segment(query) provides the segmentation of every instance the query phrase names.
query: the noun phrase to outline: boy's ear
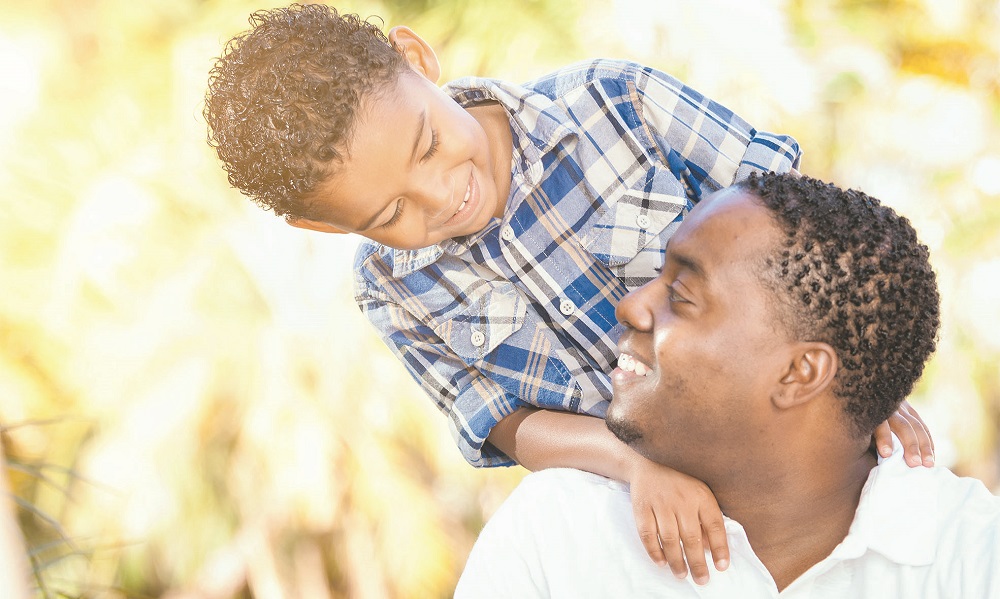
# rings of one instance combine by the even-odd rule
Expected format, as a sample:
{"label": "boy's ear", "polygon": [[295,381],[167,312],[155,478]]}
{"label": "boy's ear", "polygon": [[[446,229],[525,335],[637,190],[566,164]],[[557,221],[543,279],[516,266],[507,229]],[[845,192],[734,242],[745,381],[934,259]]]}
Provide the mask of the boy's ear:
{"label": "boy's ear", "polygon": [[344,234],[349,233],[325,222],[301,218],[286,217],[285,222],[290,225],[297,228],[310,230],[327,233]]}
{"label": "boy's ear", "polygon": [[838,368],[837,354],[829,344],[818,342],[801,343],[783,374],[778,387],[772,395],[772,401],[778,409],[787,409],[806,403],[832,387]]}
{"label": "boy's ear", "polygon": [[399,48],[412,67],[433,83],[437,83],[441,73],[439,62],[432,48],[421,38],[406,26],[398,26],[391,29],[388,35],[388,39]]}

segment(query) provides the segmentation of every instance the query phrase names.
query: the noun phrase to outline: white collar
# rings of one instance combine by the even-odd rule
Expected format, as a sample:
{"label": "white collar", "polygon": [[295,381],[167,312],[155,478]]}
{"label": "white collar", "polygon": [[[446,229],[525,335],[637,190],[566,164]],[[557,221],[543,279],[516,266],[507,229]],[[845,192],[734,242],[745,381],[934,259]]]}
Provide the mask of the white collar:
{"label": "white collar", "polygon": [[854,520],[845,539],[835,548],[830,557],[839,560],[857,558],[869,549],[900,565],[921,566],[934,562],[937,546],[938,530],[942,523],[938,520],[939,488],[935,481],[934,468],[908,466],[904,460],[902,447],[894,437],[894,452],[889,458],[879,458],[879,464],[872,469],[863,488]]}

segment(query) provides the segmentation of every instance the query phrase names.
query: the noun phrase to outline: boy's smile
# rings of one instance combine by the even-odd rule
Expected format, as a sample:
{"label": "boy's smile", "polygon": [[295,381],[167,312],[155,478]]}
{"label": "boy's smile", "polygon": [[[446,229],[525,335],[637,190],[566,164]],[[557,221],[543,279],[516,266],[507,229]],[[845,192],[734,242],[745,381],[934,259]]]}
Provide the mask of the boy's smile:
{"label": "boy's smile", "polygon": [[482,230],[494,216],[502,216],[509,190],[512,147],[508,116],[502,107],[494,104],[465,110],[416,69],[401,74],[392,88],[374,93],[363,105],[343,163],[334,165],[334,173],[311,195],[322,220],[292,222],[296,225],[333,232],[353,232],[396,249],[417,249]]}

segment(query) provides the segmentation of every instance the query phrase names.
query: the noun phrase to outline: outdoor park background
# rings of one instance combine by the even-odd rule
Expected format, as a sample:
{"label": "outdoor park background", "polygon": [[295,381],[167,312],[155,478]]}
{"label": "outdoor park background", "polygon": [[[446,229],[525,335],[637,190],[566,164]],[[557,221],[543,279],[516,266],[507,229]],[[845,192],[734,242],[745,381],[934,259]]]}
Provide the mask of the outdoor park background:
{"label": "outdoor park background", "polygon": [[[0,0],[0,423],[12,501],[0,501],[0,512],[16,513],[28,545],[39,597],[349,597],[448,597],[479,527],[524,473],[520,468],[478,472],[462,462],[439,415],[376,338],[352,302],[351,259],[356,239],[293,230],[231,190],[206,140],[200,106],[210,63],[230,36],[246,28],[249,12],[274,5],[234,0]],[[805,150],[802,172],[870,192],[909,216],[930,248],[943,290],[944,322],[938,351],[911,401],[933,429],[941,462],[1000,491],[1000,3],[995,0],[599,1],[530,0],[342,2],[340,8],[411,26],[438,50],[446,80],[471,73],[524,81],[572,61],[598,56],[627,57],[666,70],[732,108],[761,129],[793,134]]]}

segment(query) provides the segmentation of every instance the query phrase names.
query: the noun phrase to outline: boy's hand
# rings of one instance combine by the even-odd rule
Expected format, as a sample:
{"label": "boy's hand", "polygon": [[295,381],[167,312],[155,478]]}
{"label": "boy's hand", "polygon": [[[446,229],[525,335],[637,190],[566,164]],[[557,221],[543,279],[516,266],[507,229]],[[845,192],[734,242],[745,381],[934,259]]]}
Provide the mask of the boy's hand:
{"label": "boy's hand", "polygon": [[877,427],[874,434],[874,442],[879,453],[883,458],[892,455],[892,443],[890,431],[895,434],[900,441],[904,450],[904,456],[906,463],[912,467],[923,465],[929,467],[934,466],[934,444],[928,428],[916,411],[907,401],[903,401],[899,408],[888,420]]}
{"label": "boy's hand", "polygon": [[630,479],[632,506],[641,541],[650,557],[659,565],[668,565],[675,576],[685,578],[689,566],[694,582],[704,585],[709,581],[709,571],[705,556],[705,545],[710,549],[718,571],[726,569],[729,564],[729,549],[721,511],[711,490],[701,481],[640,457]]}

